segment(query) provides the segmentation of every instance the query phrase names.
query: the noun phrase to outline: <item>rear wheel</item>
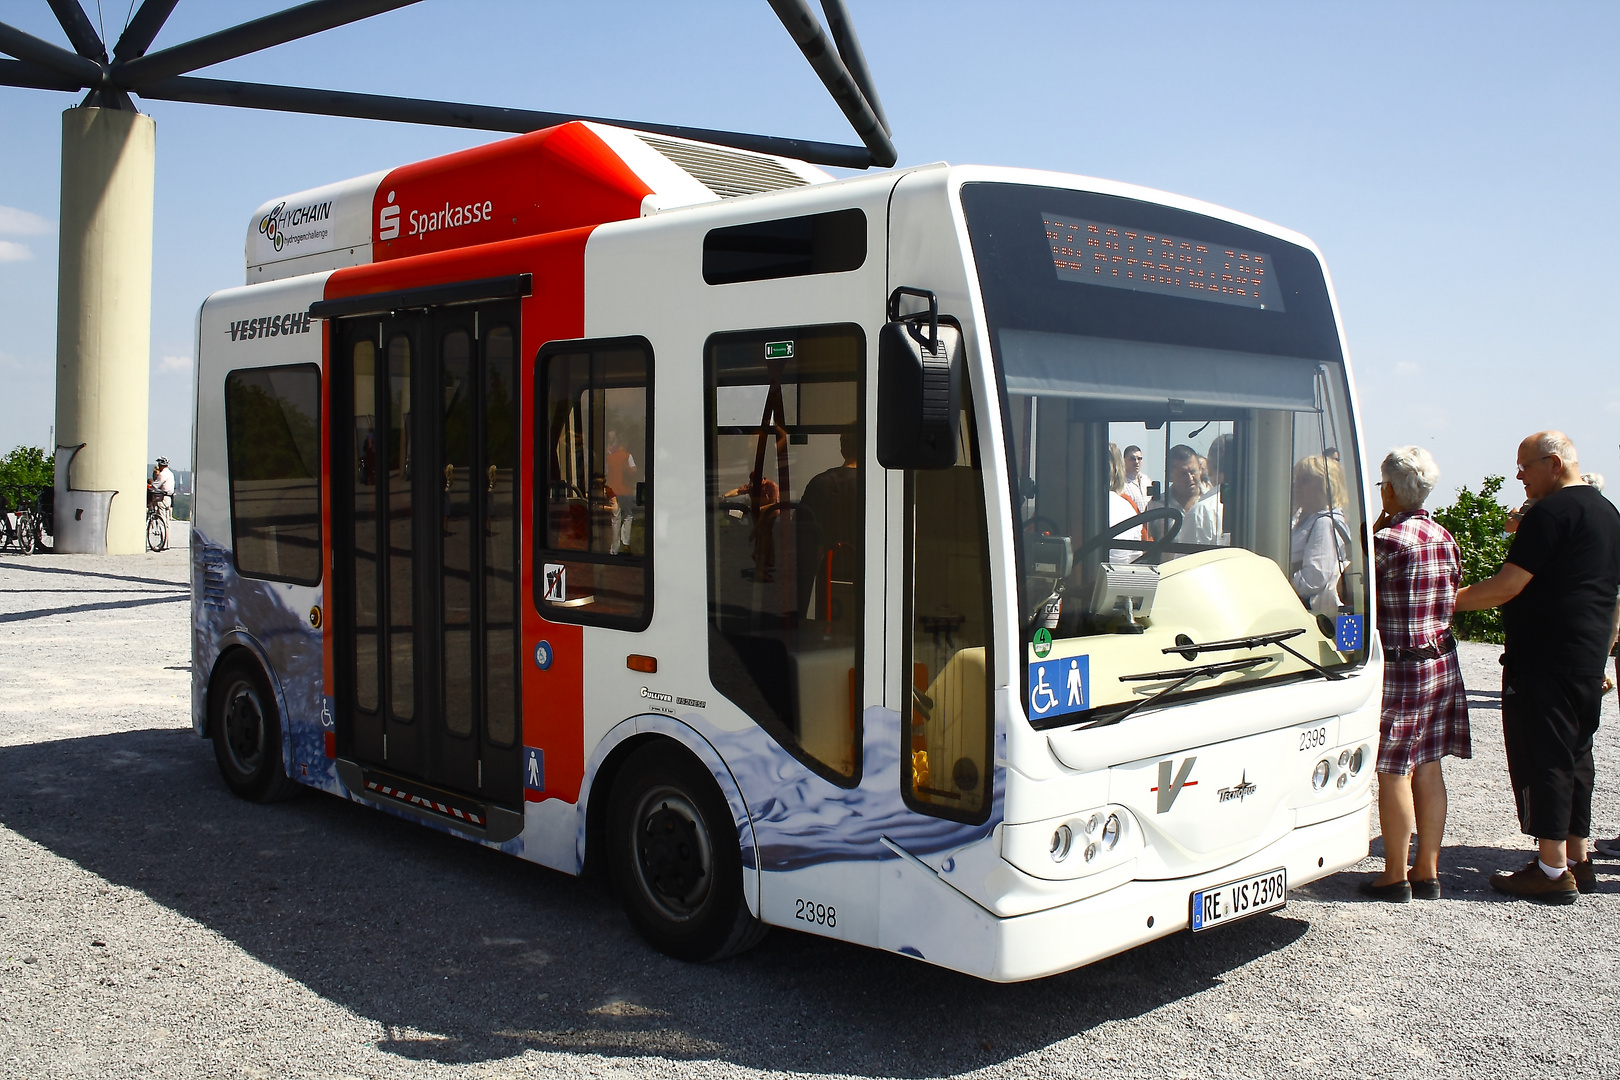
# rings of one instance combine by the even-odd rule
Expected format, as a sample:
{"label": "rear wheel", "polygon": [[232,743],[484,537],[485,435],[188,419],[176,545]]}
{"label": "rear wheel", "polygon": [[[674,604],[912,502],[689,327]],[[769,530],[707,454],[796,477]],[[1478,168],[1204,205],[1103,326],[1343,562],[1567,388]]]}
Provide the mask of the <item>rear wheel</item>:
{"label": "rear wheel", "polygon": [[749,913],[743,893],[743,874],[734,818],[707,770],[683,748],[664,740],[636,750],[622,769],[612,791],[607,835],[609,870],[631,922],[651,945],[670,956],[689,961],[717,960],[753,947],[767,929]]}
{"label": "rear wheel", "polygon": [[152,515],[148,517],[146,531],[146,543],[149,551],[157,552],[163,550],[167,543],[167,529],[161,516]]}
{"label": "rear wheel", "polygon": [[16,534],[17,546],[22,554],[31,554],[35,548],[35,541],[36,527],[30,514],[25,511],[17,513],[17,530]]}
{"label": "rear wheel", "polygon": [[226,662],[209,697],[210,723],[217,764],[227,785],[236,795],[253,802],[276,802],[295,793],[298,787],[283,770],[280,721],[268,683],[257,663],[242,654]]}

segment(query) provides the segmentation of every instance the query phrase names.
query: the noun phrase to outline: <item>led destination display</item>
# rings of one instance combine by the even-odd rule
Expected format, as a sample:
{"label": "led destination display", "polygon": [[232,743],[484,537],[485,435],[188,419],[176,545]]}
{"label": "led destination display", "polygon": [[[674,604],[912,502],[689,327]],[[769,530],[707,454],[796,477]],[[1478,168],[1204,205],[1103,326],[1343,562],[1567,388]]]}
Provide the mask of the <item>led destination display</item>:
{"label": "led destination display", "polygon": [[1063,280],[1232,304],[1261,310],[1284,311],[1284,305],[1273,262],[1267,254],[1199,240],[1047,212],[1042,216],[1057,275]]}

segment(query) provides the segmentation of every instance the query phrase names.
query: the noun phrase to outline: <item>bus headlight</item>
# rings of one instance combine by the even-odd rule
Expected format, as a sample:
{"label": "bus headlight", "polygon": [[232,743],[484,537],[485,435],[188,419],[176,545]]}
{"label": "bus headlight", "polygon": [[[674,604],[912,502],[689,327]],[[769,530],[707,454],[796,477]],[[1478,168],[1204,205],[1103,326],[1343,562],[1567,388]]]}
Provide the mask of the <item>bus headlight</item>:
{"label": "bus headlight", "polygon": [[1070,815],[1049,818],[1039,821],[1001,826],[1000,854],[1003,859],[1026,874],[1046,880],[1071,880],[1109,871],[1139,855],[1145,845],[1141,829],[1128,808],[1115,804],[1107,804]]}
{"label": "bus headlight", "polygon": [[1350,757],[1349,767],[1351,774],[1359,774],[1365,762],[1365,748],[1359,746]]}
{"label": "bus headlight", "polygon": [[1341,771],[1348,768],[1351,753],[1347,750],[1342,750],[1338,759],[1338,764]]}
{"label": "bus headlight", "polygon": [[1324,758],[1318,762],[1312,773],[1312,785],[1314,790],[1321,791],[1327,786],[1330,770],[1330,763]]}

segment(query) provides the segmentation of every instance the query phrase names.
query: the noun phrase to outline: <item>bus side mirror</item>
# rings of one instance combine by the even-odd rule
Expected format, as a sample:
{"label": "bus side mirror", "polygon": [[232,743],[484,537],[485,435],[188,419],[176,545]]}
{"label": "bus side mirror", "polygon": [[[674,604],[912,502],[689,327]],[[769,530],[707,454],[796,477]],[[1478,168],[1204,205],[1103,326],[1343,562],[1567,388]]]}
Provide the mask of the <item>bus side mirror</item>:
{"label": "bus side mirror", "polygon": [[[900,286],[889,298],[889,319],[879,335],[877,460],[885,469],[943,469],[955,465],[957,456],[957,420],[963,361],[963,345],[959,328],[939,322],[937,300],[932,292]],[[901,296],[907,294],[927,299],[929,311],[902,316],[897,312]]]}

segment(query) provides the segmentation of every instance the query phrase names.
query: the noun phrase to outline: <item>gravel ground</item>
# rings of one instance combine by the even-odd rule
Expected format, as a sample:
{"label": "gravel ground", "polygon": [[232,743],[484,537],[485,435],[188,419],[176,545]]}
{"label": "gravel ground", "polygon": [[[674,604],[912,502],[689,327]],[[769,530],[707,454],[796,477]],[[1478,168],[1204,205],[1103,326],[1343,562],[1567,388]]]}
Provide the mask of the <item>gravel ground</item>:
{"label": "gravel ground", "polygon": [[[1406,1076],[1609,1075],[1620,1048],[1620,863],[1600,864],[1600,892],[1562,910],[1497,899],[1486,883],[1493,869],[1523,864],[1529,846],[1516,832],[1499,735],[1497,649],[1464,645],[1477,757],[1447,764],[1452,798],[1442,901],[1401,907],[1358,902],[1354,887],[1379,861],[1297,891],[1286,908],[1195,939],[1185,933],[1077,972],[1018,986],[994,986],[897,957],[777,929],[751,954],[716,966],[684,966],[643,947],[601,882],[568,878],[323,795],[260,808],[233,799],[218,780],[209,747],[189,732],[186,551],[132,557],[0,556],[0,1077],[138,1077],[869,1076]],[[1620,827],[1620,730],[1611,697],[1599,741],[1599,828]]]}

